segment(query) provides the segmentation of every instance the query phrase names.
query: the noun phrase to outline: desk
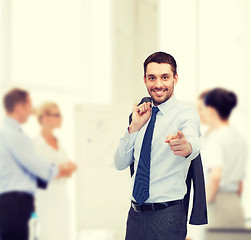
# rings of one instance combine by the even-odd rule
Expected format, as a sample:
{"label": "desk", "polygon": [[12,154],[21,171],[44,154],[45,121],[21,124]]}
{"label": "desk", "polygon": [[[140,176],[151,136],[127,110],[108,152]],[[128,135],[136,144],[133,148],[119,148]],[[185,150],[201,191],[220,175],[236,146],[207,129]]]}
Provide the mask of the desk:
{"label": "desk", "polygon": [[250,240],[251,238],[251,228],[236,229],[216,228],[210,228],[212,229],[207,229],[205,235],[205,240]]}

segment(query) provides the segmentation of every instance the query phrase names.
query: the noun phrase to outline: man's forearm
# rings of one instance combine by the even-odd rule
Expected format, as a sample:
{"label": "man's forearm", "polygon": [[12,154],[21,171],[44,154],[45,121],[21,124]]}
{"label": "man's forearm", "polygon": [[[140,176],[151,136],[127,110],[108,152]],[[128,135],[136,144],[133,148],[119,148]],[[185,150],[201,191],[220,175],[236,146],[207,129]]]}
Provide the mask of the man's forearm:
{"label": "man's forearm", "polygon": [[137,132],[136,132],[129,134],[128,130],[124,137],[124,138],[121,139],[118,147],[115,153],[114,160],[115,168],[118,170],[122,170],[128,167],[134,161],[133,157],[134,149],[134,145],[137,134]]}

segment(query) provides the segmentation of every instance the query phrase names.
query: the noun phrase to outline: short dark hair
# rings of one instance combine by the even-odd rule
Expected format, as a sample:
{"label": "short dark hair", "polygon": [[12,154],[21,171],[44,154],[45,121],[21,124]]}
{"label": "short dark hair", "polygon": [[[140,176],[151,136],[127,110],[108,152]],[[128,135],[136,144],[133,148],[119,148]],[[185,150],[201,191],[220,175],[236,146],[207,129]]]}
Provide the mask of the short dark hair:
{"label": "short dark hair", "polygon": [[237,97],[235,93],[222,88],[214,88],[206,94],[204,98],[204,102],[206,106],[210,106],[214,108],[218,113],[223,120],[227,120],[229,117],[233,109],[237,104]]}
{"label": "short dark hair", "polygon": [[20,103],[25,103],[27,102],[27,98],[29,95],[30,94],[26,91],[18,88],[14,88],[9,91],[4,95],[3,102],[5,110],[9,113],[13,112],[16,105]]}
{"label": "short dark hair", "polygon": [[209,90],[204,90],[203,93],[202,91],[198,97],[198,99],[203,100],[204,100],[205,96],[211,91]]}
{"label": "short dark hair", "polygon": [[144,75],[146,78],[146,73],[147,65],[152,62],[161,63],[166,63],[171,65],[172,72],[174,77],[177,73],[177,65],[175,60],[173,56],[167,53],[163,52],[156,52],[152,54],[145,60],[144,65]]}

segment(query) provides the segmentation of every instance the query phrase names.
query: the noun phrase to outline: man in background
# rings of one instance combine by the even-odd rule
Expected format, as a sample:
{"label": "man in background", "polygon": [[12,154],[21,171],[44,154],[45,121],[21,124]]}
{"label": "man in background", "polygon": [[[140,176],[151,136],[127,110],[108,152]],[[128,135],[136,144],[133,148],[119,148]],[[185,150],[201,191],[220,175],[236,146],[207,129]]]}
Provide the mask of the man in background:
{"label": "man in background", "polygon": [[32,104],[30,96],[28,92],[24,90],[15,88],[5,94],[3,101],[7,116],[4,120],[0,132],[0,240],[28,240],[29,234],[28,224],[31,214],[34,210],[34,197],[36,189],[38,185],[46,185],[52,178],[65,176],[69,176],[77,169],[74,163],[69,162],[58,166],[47,161],[37,154],[34,149],[32,142],[26,134],[21,130],[21,125],[27,121],[32,112]]}

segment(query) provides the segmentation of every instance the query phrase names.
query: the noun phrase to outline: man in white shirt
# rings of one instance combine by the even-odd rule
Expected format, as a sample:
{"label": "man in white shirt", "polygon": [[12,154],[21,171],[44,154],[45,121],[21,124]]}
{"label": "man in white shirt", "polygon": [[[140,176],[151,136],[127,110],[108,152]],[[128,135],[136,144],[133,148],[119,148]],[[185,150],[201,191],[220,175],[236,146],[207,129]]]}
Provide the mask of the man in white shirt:
{"label": "man in white shirt", "polygon": [[132,121],[125,135],[121,140],[115,155],[115,166],[118,170],[122,170],[130,166],[134,161],[134,174],[132,177],[132,185],[131,208],[129,212],[127,223],[126,240],[162,240],[166,239],[175,240],[184,240],[186,235],[186,215],[183,204],[183,199],[187,191],[186,184],[186,180],[187,174],[191,161],[199,155],[199,137],[200,133],[199,118],[195,110],[184,106],[178,103],[174,95],[174,88],[178,80],[177,67],[175,59],[169,54],[162,52],[156,52],[148,57],[144,63],[144,81],[153,103],[144,103],[133,109],[132,117]]}

